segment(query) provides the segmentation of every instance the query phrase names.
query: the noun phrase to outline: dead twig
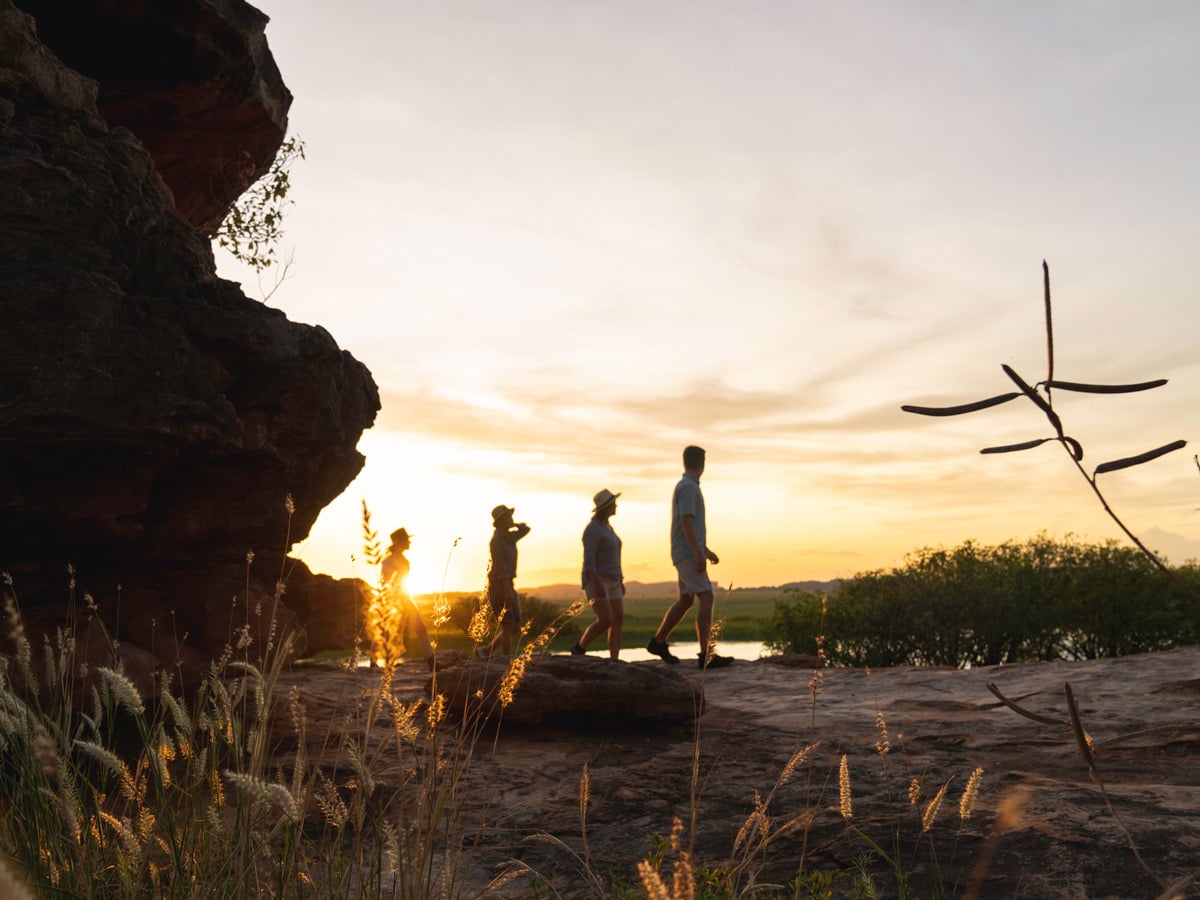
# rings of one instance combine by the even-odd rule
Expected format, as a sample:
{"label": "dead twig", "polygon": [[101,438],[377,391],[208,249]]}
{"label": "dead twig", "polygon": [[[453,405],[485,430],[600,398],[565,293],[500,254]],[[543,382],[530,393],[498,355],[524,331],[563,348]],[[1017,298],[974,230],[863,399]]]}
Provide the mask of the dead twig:
{"label": "dead twig", "polygon": [[1088,767],[1090,777],[1098,788],[1106,807],[1116,823],[1123,833],[1134,856],[1141,867],[1160,889],[1166,888],[1165,884],[1143,859],[1130,832],[1112,804],[1095,762],[1093,743],[1082,723],[1072,689],[1069,683],[1064,683],[1064,692],[1070,717],[1071,727],[1082,755]]}
{"label": "dead twig", "polygon": [[993,682],[986,685],[991,693],[1003,704],[1015,712],[1023,716],[1039,723],[1057,727],[1064,727],[1068,724],[1066,720],[1053,718],[1034,713],[1022,707],[1002,694]]}

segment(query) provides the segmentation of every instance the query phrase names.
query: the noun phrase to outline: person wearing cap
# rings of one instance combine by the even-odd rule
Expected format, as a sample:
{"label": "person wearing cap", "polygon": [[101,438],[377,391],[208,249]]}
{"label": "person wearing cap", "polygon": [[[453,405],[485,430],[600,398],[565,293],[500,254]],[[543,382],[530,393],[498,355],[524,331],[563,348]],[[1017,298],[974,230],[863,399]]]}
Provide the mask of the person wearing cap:
{"label": "person wearing cap", "polygon": [[678,574],[679,598],[667,611],[657,631],[647,644],[647,650],[670,664],[680,661],[670,651],[666,639],[697,600],[696,628],[699,644],[698,665],[702,669],[727,667],[733,658],[715,655],[710,644],[714,598],[712,585],[707,573],[707,562],[718,563],[718,556],[706,545],[706,526],[704,502],[699,483],[705,468],[706,454],[702,448],[692,445],[683,450],[684,473],[673,492],[671,528],[671,557]]}
{"label": "person wearing cap", "polygon": [[612,528],[610,520],[616,511],[618,494],[605,489],[595,494],[593,514],[582,535],[583,551],[582,586],[596,616],[596,621],[589,625],[571,651],[574,656],[584,654],[589,643],[598,636],[607,632],[609,655],[614,660],[619,658],[623,620],[623,579],[621,565],[621,540]]}
{"label": "person wearing cap", "polygon": [[392,532],[388,553],[381,565],[382,583],[392,596],[399,614],[403,616],[409,634],[414,636],[420,646],[423,657],[431,670],[435,667],[435,654],[427,630],[420,613],[406,588],[405,581],[410,569],[410,563],[404,554],[411,547],[411,539],[405,527]]}
{"label": "person wearing cap", "polygon": [[490,544],[490,560],[488,578],[487,598],[493,613],[500,622],[500,630],[489,644],[481,646],[477,652],[481,656],[490,656],[499,646],[504,654],[511,654],[513,645],[519,636],[522,623],[520,604],[514,585],[517,569],[517,542],[530,532],[530,527],[524,523],[516,523],[513,518],[514,509],[500,504],[491,511],[494,529]]}

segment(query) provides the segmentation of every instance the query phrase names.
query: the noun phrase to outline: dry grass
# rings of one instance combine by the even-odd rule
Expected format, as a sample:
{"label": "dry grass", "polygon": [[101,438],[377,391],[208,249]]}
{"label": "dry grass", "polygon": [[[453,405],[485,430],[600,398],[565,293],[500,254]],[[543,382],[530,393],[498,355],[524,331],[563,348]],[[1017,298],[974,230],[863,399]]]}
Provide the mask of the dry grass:
{"label": "dry grass", "polygon": [[[392,666],[379,667],[377,686],[318,736],[298,692],[281,689],[280,674],[290,658],[289,638],[268,628],[266,642],[254,643],[244,626],[231,630],[227,645],[196,690],[188,696],[164,673],[148,696],[122,671],[115,645],[105,665],[84,666],[68,627],[36,650],[25,632],[16,593],[8,580],[4,621],[14,653],[0,662],[0,805],[0,848],[14,863],[0,870],[0,892],[22,872],[35,895],[108,898],[191,897],[417,898],[486,896],[524,886],[531,896],[558,896],[549,877],[515,860],[484,886],[465,861],[485,822],[464,820],[463,793],[480,739],[519,690],[524,672],[583,604],[575,604],[545,632],[525,639],[493,691],[479,691],[473,707],[452,718],[435,686],[430,700],[401,701],[394,688]],[[559,835],[528,836],[561,854],[575,874],[571,896],[692,898],[917,896],[909,885],[918,868],[932,896],[975,896],[1000,837],[1022,826],[1023,794],[997,799],[991,829],[970,865],[956,858],[959,837],[987,791],[982,767],[932,774],[910,759],[878,707],[866,754],[881,766],[890,808],[866,810],[853,796],[855,748],[801,742],[772,784],[751,794],[752,807],[737,828],[727,855],[717,861],[697,858],[695,834],[703,787],[700,715],[696,717],[688,818],[676,818],[670,834],[636,864],[637,884],[595,870],[587,829],[593,785],[586,765],[579,780],[579,850]],[[835,869],[812,864],[808,837],[817,825],[840,827],[840,841],[863,850],[852,864]],[[296,745],[281,764],[275,739],[279,721],[288,722]],[[1101,787],[1078,711],[1069,708],[1085,762]],[[779,870],[777,851],[798,846],[787,882],[766,878]],[[477,646],[486,644],[495,625],[481,613],[471,632]],[[820,663],[810,682],[814,720],[822,685]],[[942,813],[957,801],[958,821]],[[798,782],[803,800],[795,795],[782,789]],[[82,624],[95,612],[85,599]],[[20,886],[0,895],[21,897]]]}

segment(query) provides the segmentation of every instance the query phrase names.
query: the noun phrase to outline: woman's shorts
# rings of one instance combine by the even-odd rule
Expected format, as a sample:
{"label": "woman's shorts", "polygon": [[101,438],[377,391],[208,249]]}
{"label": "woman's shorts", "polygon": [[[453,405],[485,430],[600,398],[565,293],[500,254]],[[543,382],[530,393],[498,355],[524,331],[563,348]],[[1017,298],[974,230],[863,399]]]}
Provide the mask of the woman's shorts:
{"label": "woman's shorts", "polygon": [[522,619],[519,599],[511,579],[496,581],[488,581],[487,600],[494,615],[502,622],[510,622],[520,626]]}
{"label": "woman's shorts", "polygon": [[[604,598],[609,600],[618,599],[622,599],[624,595],[623,584],[622,579],[609,576],[599,576],[603,591]],[[585,593],[588,601],[593,602],[596,598],[593,586],[593,580],[588,578],[585,587]]]}

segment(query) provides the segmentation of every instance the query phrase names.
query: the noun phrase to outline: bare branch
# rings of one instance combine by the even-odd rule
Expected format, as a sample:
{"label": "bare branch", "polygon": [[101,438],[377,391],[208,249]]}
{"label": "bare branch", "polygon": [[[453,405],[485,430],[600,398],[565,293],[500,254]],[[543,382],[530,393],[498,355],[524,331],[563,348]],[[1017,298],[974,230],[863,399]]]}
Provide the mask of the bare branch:
{"label": "bare branch", "polygon": [[1003,704],[1015,712],[1038,723],[1059,727],[1066,727],[1068,724],[1066,720],[1043,716],[1025,709],[1003,695],[994,683],[988,682],[985,687]]}
{"label": "bare branch", "polygon": [[1043,259],[1044,304],[1047,344],[1047,356],[1048,360],[1047,383],[1051,383],[1054,378],[1054,354],[1051,297],[1048,263]]}

